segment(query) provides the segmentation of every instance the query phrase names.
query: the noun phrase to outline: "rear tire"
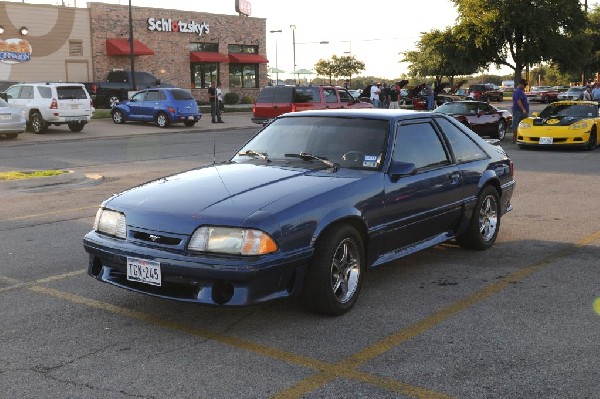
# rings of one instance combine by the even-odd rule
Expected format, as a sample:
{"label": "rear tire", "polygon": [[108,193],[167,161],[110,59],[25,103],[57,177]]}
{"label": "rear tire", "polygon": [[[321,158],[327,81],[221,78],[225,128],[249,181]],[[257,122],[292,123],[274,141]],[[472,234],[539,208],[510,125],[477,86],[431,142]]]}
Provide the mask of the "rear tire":
{"label": "rear tire", "polygon": [[113,108],[118,104],[120,100],[118,96],[114,95],[110,95],[107,100],[107,104],[108,109],[112,109]]}
{"label": "rear tire", "polygon": [[69,124],[68,122],[68,126],[71,132],[81,132],[83,129],[85,125],[85,123],[79,122],[70,122]]}
{"label": "rear tire", "polygon": [[163,112],[159,112],[156,117],[156,122],[160,128],[166,128],[168,127],[170,122],[167,114]]}
{"label": "rear tire", "polygon": [[45,133],[43,132],[47,131],[48,126],[39,112],[34,112],[31,116],[30,123],[31,129],[33,133],[38,134]]}
{"label": "rear tire", "polygon": [[356,229],[348,225],[341,225],[332,228],[317,242],[312,260],[307,271],[303,296],[303,302],[311,311],[326,315],[340,315],[350,310],[357,300],[362,283],[362,276],[365,266],[365,252],[361,236]]}
{"label": "rear tire", "polygon": [[501,209],[500,198],[497,190],[493,186],[487,185],[480,193],[468,227],[462,234],[457,237],[457,241],[461,247],[476,250],[488,250],[495,242],[500,228],[501,214]]}

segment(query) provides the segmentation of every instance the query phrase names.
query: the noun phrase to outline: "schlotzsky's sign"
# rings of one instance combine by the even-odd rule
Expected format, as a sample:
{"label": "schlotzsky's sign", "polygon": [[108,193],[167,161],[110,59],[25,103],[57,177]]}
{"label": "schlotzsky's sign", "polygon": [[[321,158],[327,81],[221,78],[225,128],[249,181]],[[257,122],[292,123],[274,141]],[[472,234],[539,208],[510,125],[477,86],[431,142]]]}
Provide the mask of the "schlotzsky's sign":
{"label": "schlotzsky's sign", "polygon": [[199,37],[203,34],[208,34],[210,31],[208,23],[204,22],[200,24],[194,21],[187,22],[179,20],[175,20],[162,18],[159,19],[155,18],[148,18],[147,22],[149,31],[170,32],[193,33],[198,34]]}
{"label": "schlotzsky's sign", "polygon": [[238,13],[246,16],[250,16],[251,14],[251,4],[250,0],[236,0],[235,3],[235,9]]}

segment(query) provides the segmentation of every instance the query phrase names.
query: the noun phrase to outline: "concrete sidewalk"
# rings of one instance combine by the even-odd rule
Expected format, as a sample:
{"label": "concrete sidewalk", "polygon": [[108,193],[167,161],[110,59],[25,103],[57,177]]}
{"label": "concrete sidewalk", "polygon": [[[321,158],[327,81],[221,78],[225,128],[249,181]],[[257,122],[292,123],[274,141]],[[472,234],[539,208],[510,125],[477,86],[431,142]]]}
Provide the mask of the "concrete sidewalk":
{"label": "concrete sidewalk", "polygon": [[111,118],[94,119],[84,127],[83,132],[72,133],[66,125],[56,126],[50,126],[44,134],[34,134],[30,132],[21,133],[16,139],[0,138],[0,146],[6,146],[40,142],[58,141],[78,139],[120,137],[175,132],[203,132],[247,128],[254,128],[258,130],[261,126],[251,122],[252,112],[229,112],[222,115],[224,123],[212,123],[209,115],[203,114],[201,119],[192,127],[187,127],[180,123],[171,125],[167,128],[161,128],[152,123],[136,122],[127,122],[123,124],[115,124]]}

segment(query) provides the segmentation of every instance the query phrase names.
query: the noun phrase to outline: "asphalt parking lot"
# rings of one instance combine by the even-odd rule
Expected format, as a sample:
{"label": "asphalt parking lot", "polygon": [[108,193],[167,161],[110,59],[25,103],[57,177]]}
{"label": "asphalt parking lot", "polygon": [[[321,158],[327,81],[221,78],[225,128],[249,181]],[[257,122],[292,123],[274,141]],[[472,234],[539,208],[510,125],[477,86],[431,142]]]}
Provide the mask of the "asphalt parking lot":
{"label": "asphalt parking lot", "polygon": [[[0,140],[2,169],[28,164],[69,165],[82,174],[101,174],[105,180],[97,184],[48,187],[42,189],[14,188],[0,198],[0,291],[2,328],[0,332],[0,389],[6,397],[33,398],[267,398],[597,398],[600,331],[600,269],[600,220],[593,210],[597,207],[600,151],[522,151],[509,141],[502,144],[516,163],[517,190],[513,198],[514,211],[504,217],[497,245],[485,252],[464,251],[450,242],[367,273],[360,299],[353,311],[335,319],[308,314],[293,300],[246,308],[215,308],[151,298],[96,282],[85,274],[86,257],[80,239],[89,230],[100,200],[136,183],[212,160],[215,140],[223,158],[258,128],[241,115],[238,127],[232,114],[215,131],[210,124],[187,128],[162,129],[147,124],[115,126],[109,121],[94,121],[77,135],[58,127],[43,135],[28,134],[16,140]],[[126,158],[116,157],[124,146]]]}

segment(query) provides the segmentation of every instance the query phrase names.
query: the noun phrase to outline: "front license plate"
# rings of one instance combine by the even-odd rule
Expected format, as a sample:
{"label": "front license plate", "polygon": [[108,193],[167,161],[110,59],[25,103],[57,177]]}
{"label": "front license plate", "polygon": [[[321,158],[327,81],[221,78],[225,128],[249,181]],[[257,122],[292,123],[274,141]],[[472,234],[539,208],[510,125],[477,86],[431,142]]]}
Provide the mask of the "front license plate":
{"label": "front license plate", "polygon": [[190,120],[194,120],[194,116],[188,116],[189,121]]}
{"label": "front license plate", "polygon": [[540,137],[539,142],[539,144],[553,144],[553,138],[551,137]]}
{"label": "front license plate", "polygon": [[8,114],[3,114],[1,115],[0,116],[0,120],[10,120],[12,119],[12,115]]}
{"label": "front license plate", "polygon": [[160,263],[155,261],[146,260],[137,258],[127,257],[127,281],[134,281],[157,286],[161,286],[161,276]]}

